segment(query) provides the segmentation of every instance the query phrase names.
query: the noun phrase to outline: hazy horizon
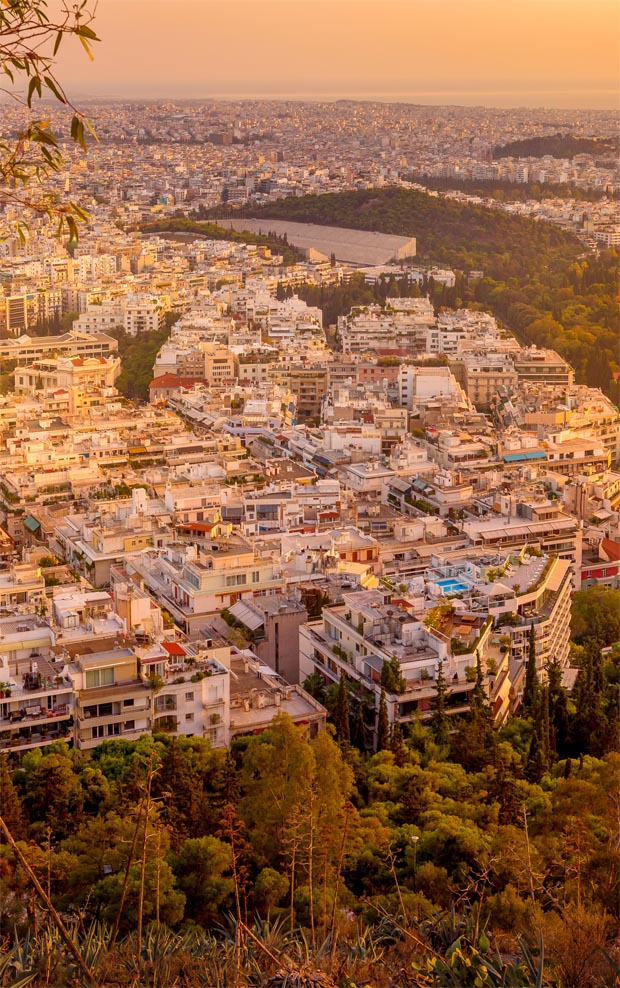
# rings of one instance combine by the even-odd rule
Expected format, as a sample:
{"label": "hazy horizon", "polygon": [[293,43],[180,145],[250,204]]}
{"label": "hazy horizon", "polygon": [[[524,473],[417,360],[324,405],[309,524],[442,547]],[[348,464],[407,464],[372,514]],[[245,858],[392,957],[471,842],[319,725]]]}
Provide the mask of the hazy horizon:
{"label": "hazy horizon", "polygon": [[342,99],[445,105],[563,109],[619,110],[620,49],[618,44],[620,17],[616,0],[484,0],[436,0],[432,3],[415,0],[173,0],[100,0],[93,26],[100,37],[92,64],[76,43],[61,48],[60,68],[72,97],[86,99],[257,99],[321,101]]}

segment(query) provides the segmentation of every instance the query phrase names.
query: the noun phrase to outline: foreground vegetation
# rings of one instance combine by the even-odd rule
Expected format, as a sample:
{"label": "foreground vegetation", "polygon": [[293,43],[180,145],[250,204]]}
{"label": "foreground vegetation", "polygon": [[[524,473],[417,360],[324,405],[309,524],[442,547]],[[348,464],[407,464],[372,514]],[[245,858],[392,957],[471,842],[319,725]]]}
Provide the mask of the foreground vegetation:
{"label": "foreground vegetation", "polygon": [[[612,374],[619,369],[618,356],[619,260],[617,250],[606,250],[597,257],[583,254],[583,247],[575,237],[553,226],[480,206],[465,205],[412,190],[389,188],[278,200],[253,213],[258,216],[341,226],[416,237],[420,262],[450,265],[457,271],[457,287],[434,296],[436,304],[456,307],[473,304],[489,310],[519,337],[521,342],[555,349],[575,367],[577,381],[599,387],[617,403],[617,388]],[[471,278],[469,273],[482,271],[484,276]]]}
{"label": "foreground vegetation", "polygon": [[[334,691],[334,730],[310,739],[282,713],[262,736],[237,739],[230,750],[212,749],[204,739],[143,736],[138,742],[106,741],[87,758],[61,743],[27,753],[19,767],[0,755],[0,798],[5,828],[0,846],[0,924],[6,953],[0,964],[0,985],[80,983],[274,986],[433,985],[511,986],[536,985],[607,986],[619,983],[615,943],[620,885],[617,850],[618,790],[617,723],[602,731],[617,706],[618,654],[604,660],[596,642],[586,641],[575,700],[568,700],[557,681],[544,688],[530,677],[523,718],[494,733],[481,695],[457,731],[449,735],[437,700],[431,728],[414,723],[406,738],[394,731],[380,752],[367,754],[355,748],[355,715]],[[577,758],[563,756],[567,745],[581,751]]]}

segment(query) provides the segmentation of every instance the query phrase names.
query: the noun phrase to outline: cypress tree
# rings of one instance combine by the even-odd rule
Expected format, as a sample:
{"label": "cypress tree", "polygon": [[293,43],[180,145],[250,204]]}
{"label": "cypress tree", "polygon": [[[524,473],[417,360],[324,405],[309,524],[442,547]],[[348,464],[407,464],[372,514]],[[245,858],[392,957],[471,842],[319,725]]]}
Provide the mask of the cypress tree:
{"label": "cypress tree", "polygon": [[543,774],[550,768],[550,731],[549,708],[549,695],[547,686],[539,690],[537,707],[532,715],[534,722],[534,729],[530,745],[526,766],[526,778],[532,782],[539,782]]}
{"label": "cypress tree", "polygon": [[536,721],[530,744],[526,765],[525,774],[528,781],[536,783],[540,781],[545,769],[540,724]]}
{"label": "cypress tree", "polygon": [[487,694],[484,683],[484,679],[479,651],[476,651],[476,673],[474,689],[472,693],[471,708],[472,720],[490,720],[490,713]]}
{"label": "cypress tree", "polygon": [[602,754],[601,736],[605,733],[604,719],[602,709],[603,673],[600,646],[597,640],[591,638],[585,643],[583,663],[575,685],[575,702],[576,710],[571,726],[572,751],[576,754],[591,754],[598,757]]}
{"label": "cypress tree", "polygon": [[549,696],[549,711],[555,754],[561,757],[565,752],[569,731],[569,720],[567,696],[562,681],[562,669],[556,657],[554,657],[547,666],[547,673]]}
{"label": "cypress tree", "polygon": [[394,757],[394,761],[397,766],[401,767],[405,764],[407,753],[407,749],[405,745],[401,725],[397,720],[392,725],[390,736],[390,748]]}
{"label": "cypress tree", "polygon": [[353,718],[351,734],[351,740],[354,746],[362,752],[366,751],[366,727],[362,702],[358,702],[356,707],[355,714]]}
{"label": "cypress tree", "polygon": [[548,768],[554,759],[554,748],[550,718],[549,690],[547,686],[542,688],[540,695],[539,714],[541,737],[541,743],[542,761],[545,768]]}
{"label": "cypress tree", "polygon": [[350,741],[349,702],[347,685],[344,673],[341,673],[340,681],[337,692],[335,716],[336,735],[338,740],[341,745],[348,745]]}
{"label": "cypress tree", "polygon": [[538,697],[539,685],[536,667],[536,650],[535,629],[533,621],[530,627],[528,654],[525,677],[525,681],[522,700],[522,711],[524,716],[533,716],[536,710]]}
{"label": "cypress tree", "polygon": [[449,737],[448,718],[446,712],[446,700],[447,690],[445,678],[443,671],[443,662],[439,662],[436,684],[436,690],[432,702],[433,715],[431,722],[431,729],[434,739],[437,744],[444,745],[448,743]]}
{"label": "cypress tree", "polygon": [[381,690],[377,729],[377,751],[385,750],[389,745],[389,724],[387,706],[385,694],[385,689]]}

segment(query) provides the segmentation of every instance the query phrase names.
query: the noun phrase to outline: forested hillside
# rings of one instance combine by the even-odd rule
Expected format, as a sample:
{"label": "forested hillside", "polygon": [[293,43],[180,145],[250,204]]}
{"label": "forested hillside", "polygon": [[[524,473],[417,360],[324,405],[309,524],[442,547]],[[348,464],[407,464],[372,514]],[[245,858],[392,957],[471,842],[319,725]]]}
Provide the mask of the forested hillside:
{"label": "forested hillside", "polygon": [[410,175],[410,181],[421,184],[430,189],[440,191],[458,190],[472,196],[487,197],[502,202],[524,202],[528,200],[542,200],[556,198],[570,199],[583,202],[600,200],[605,194],[602,190],[585,188],[567,183],[514,182],[498,179],[471,179],[451,177],[441,178],[421,172]]}
{"label": "forested hillside", "polygon": [[[600,387],[617,402],[617,390],[611,375],[618,370],[619,252],[607,249],[599,257],[585,254],[582,246],[573,236],[553,226],[492,209],[458,203],[411,190],[392,188],[301,198],[287,198],[270,204],[254,215],[363,229],[416,237],[419,261],[449,265],[460,273],[454,300],[456,306],[473,301],[483,304],[517,335],[521,342],[552,347],[575,367],[577,381]],[[484,278],[468,279],[469,272],[483,270]],[[444,304],[452,304],[447,296]]]}
{"label": "forested hillside", "polygon": [[493,153],[494,158],[509,157],[542,157],[546,155],[561,159],[570,158],[580,154],[590,154],[598,158],[611,156],[618,151],[618,139],[588,138],[580,137],[567,133],[556,134],[526,138],[495,147]]}

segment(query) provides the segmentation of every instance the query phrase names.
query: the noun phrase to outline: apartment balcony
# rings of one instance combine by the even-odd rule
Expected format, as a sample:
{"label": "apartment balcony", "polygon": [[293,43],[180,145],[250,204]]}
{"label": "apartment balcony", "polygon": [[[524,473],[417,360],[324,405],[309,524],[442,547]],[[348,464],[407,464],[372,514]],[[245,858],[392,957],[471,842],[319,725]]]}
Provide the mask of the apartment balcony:
{"label": "apartment balcony", "polygon": [[49,709],[39,706],[28,708],[21,707],[11,710],[0,718],[0,731],[8,725],[19,724],[19,729],[32,728],[40,729],[44,725],[46,729],[68,719],[73,714],[70,703],[65,703]]}
{"label": "apartment balcony", "polygon": [[0,751],[15,752],[20,752],[49,745],[59,740],[73,740],[73,727],[66,724],[49,725],[41,725],[37,731],[27,727],[18,734],[0,731]]}
{"label": "apartment balcony", "polygon": [[89,714],[82,712],[78,717],[78,722],[80,729],[102,726],[110,724],[121,724],[128,720],[134,719],[140,715],[145,715],[149,709],[149,705],[127,708],[123,710],[107,714]]}
{"label": "apartment balcony", "polygon": [[176,695],[168,695],[156,697],[154,704],[154,715],[158,716],[164,713],[172,712],[176,712],[178,708],[177,697]]}
{"label": "apartment balcony", "polygon": [[166,715],[164,716],[156,716],[153,723],[153,733],[175,733],[178,731],[180,723],[179,719],[174,716]]}

